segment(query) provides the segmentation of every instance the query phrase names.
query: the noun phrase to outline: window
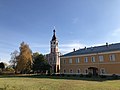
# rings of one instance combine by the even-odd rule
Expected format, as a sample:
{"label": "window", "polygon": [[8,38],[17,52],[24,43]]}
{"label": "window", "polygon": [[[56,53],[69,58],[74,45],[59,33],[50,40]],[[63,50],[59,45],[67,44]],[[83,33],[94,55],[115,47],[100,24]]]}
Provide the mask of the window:
{"label": "window", "polygon": [[80,73],[80,69],[79,70],[78,68],[77,73]]}
{"label": "window", "polygon": [[71,68],[70,73],[73,73],[73,70]]}
{"label": "window", "polygon": [[88,69],[85,69],[85,74],[88,74]]}
{"label": "window", "polygon": [[66,70],[64,68],[63,72],[66,73]]}
{"label": "window", "polygon": [[105,69],[103,68],[99,70],[101,71],[100,72],[101,74],[105,74]]}
{"label": "window", "polygon": [[115,61],[115,54],[113,54],[109,56],[110,60],[111,61]]}
{"label": "window", "polygon": [[71,64],[72,63],[72,59],[69,59],[69,63]]}
{"label": "window", "polygon": [[66,64],[66,60],[63,60],[63,64]]}
{"label": "window", "polygon": [[79,58],[76,58],[76,63],[79,63],[80,62]]}
{"label": "window", "polygon": [[103,56],[99,56],[99,61],[101,62],[105,61],[104,60]]}
{"label": "window", "polygon": [[54,56],[53,61],[55,64],[56,62],[56,58]]}
{"label": "window", "polygon": [[85,57],[85,62],[88,62],[88,57]]}
{"label": "window", "polygon": [[95,57],[91,57],[91,62],[95,62]]}

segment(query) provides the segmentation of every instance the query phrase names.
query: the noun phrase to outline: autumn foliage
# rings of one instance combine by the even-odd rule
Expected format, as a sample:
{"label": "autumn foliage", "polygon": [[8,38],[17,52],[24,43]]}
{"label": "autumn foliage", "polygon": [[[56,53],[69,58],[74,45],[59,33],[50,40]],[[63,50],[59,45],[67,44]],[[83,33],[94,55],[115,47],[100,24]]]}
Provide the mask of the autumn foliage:
{"label": "autumn foliage", "polygon": [[33,62],[32,57],[32,52],[29,47],[29,45],[28,45],[23,42],[22,42],[19,49],[20,49],[20,53],[16,58],[17,60],[16,71],[22,73],[29,73],[32,67]]}

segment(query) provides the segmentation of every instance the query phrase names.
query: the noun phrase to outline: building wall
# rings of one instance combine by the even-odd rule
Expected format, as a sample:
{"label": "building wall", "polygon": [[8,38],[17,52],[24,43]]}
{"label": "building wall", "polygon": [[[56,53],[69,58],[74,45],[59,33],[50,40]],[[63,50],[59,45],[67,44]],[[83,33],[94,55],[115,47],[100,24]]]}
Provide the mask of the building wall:
{"label": "building wall", "polygon": [[51,53],[46,55],[45,57],[47,61],[50,65],[52,68],[51,69],[51,73],[59,73],[60,67],[60,53],[58,52],[54,53]]}
{"label": "building wall", "polygon": [[[86,74],[90,72],[91,71],[87,68],[92,67],[94,67],[98,69],[98,74],[106,75],[119,74],[120,76],[120,51],[116,51],[112,52],[99,53],[89,54],[81,55],[73,56],[65,57],[61,57],[60,69],[60,73],[69,74]],[[100,61],[99,56],[103,56],[103,61]],[[95,62],[92,62],[91,59],[93,57],[95,57]],[[76,58],[79,58],[79,63],[76,63]],[[88,59],[88,62],[85,62],[85,57],[89,58]],[[113,54],[114,57],[111,59],[113,59],[111,62],[110,58]],[[72,59],[72,63],[69,63],[69,60]],[[114,59],[115,57],[115,61]]]}

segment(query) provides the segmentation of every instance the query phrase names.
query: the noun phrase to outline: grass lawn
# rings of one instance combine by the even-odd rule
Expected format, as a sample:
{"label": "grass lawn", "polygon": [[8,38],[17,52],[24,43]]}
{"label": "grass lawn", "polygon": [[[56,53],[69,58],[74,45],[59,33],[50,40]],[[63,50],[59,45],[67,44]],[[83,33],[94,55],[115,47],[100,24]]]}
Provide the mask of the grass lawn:
{"label": "grass lawn", "polygon": [[81,78],[77,78],[73,77],[71,78],[55,77],[50,76],[44,77],[30,77],[32,76],[28,77],[29,76],[25,77],[21,76],[22,77],[17,76],[13,77],[9,76],[0,76],[0,90],[120,90],[120,80],[103,80],[95,79],[83,78],[85,79]]}

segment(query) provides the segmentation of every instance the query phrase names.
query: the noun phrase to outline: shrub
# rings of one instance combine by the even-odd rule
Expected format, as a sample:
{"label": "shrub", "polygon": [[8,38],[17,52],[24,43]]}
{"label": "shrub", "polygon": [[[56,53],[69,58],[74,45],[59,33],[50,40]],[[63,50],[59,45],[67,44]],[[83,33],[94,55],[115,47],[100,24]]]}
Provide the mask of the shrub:
{"label": "shrub", "polygon": [[118,75],[114,74],[112,76],[113,79],[118,79],[120,77]]}
{"label": "shrub", "polygon": [[65,75],[64,74],[60,74],[60,76],[64,77]]}
{"label": "shrub", "polygon": [[82,77],[85,75],[81,74],[78,76]]}
{"label": "shrub", "polygon": [[56,76],[56,74],[52,74],[51,76]]}
{"label": "shrub", "polygon": [[89,73],[85,76],[89,78],[92,77],[92,73]]}
{"label": "shrub", "polygon": [[100,78],[106,78],[108,76],[104,75],[99,75]]}
{"label": "shrub", "polygon": [[78,75],[74,74],[71,76],[75,77]]}
{"label": "shrub", "polygon": [[69,77],[72,76],[68,74],[65,76]]}

